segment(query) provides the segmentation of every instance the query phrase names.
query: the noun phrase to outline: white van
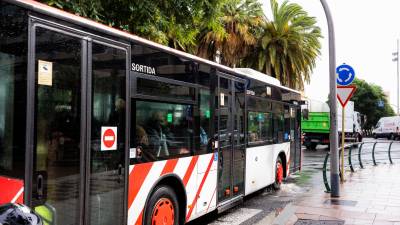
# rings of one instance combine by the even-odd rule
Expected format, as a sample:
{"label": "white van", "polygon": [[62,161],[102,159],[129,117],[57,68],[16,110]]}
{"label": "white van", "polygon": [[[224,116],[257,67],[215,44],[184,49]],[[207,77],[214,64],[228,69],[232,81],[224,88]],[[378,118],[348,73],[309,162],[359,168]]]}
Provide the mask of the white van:
{"label": "white van", "polygon": [[373,131],[373,136],[375,139],[378,138],[386,138],[394,140],[395,138],[399,137],[400,131],[400,116],[393,116],[391,117],[384,117],[380,118],[376,125],[374,130]]}

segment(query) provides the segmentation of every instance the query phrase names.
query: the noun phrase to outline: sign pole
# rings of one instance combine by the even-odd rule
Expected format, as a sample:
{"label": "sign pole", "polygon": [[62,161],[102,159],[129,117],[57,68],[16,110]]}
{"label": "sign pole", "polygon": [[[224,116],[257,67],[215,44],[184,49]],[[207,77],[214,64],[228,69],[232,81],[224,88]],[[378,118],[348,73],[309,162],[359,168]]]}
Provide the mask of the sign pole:
{"label": "sign pole", "polygon": [[329,83],[330,91],[329,95],[330,109],[330,151],[331,155],[330,160],[331,169],[330,171],[331,193],[331,197],[340,197],[339,186],[339,166],[338,143],[337,116],[337,108],[336,99],[337,95],[336,88],[336,72],[335,74],[336,60],[335,35],[333,19],[328,5],[326,0],[320,0],[324,10],[326,16],[328,27],[329,49]]}
{"label": "sign pole", "polygon": [[347,85],[349,86],[337,86],[337,97],[342,107],[342,121],[341,142],[341,156],[341,160],[339,158],[339,161],[341,161],[341,165],[339,164],[340,170],[341,168],[340,173],[341,182],[342,184],[345,180],[345,168],[344,164],[345,164],[344,157],[344,153],[345,133],[345,107],[348,102],[354,93],[356,89],[356,86],[352,85]]}
{"label": "sign pole", "polygon": [[345,134],[345,128],[344,130],[345,122],[345,107],[342,107],[342,134],[341,138],[342,152],[341,156],[342,160],[340,161],[342,161],[342,165],[341,172],[342,184],[344,181],[344,150]]}

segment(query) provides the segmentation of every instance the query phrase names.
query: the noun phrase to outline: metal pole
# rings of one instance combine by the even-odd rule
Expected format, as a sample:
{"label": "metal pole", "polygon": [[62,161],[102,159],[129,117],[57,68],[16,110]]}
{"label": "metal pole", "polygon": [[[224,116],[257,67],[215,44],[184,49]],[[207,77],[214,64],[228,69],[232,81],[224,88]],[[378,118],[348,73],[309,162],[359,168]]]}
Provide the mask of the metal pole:
{"label": "metal pole", "polygon": [[328,4],[327,5],[326,0],[320,0],[325,12],[327,20],[328,27],[329,47],[329,58],[330,92],[329,96],[330,108],[330,158],[331,162],[330,164],[331,168],[330,172],[331,190],[331,197],[339,197],[339,166],[338,143],[337,116],[337,112],[336,95],[337,97],[336,88],[336,74],[335,69],[336,65],[335,44],[335,38],[333,21]]}
{"label": "metal pole", "polygon": [[344,130],[345,122],[345,107],[342,106],[342,134],[341,139],[342,149],[341,147],[342,151],[341,153],[342,159],[341,172],[341,176],[342,180],[341,178],[342,184],[345,180],[344,173],[344,151],[345,135],[345,128]]}

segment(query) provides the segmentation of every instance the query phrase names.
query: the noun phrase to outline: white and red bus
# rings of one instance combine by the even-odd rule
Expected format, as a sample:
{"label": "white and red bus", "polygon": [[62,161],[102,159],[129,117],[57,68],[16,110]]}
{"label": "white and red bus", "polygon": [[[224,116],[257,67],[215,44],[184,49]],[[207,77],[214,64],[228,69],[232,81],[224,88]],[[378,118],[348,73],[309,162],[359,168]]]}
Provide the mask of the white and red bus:
{"label": "white and red bus", "polygon": [[73,224],[183,224],[212,211],[223,211],[243,201],[243,197],[270,185],[278,188],[289,173],[300,169],[300,93],[280,85],[279,81],[248,69],[234,69],[169,48],[135,36],[30,0],[0,0],[0,204],[17,202],[27,204],[42,217],[46,224],[68,225]]}

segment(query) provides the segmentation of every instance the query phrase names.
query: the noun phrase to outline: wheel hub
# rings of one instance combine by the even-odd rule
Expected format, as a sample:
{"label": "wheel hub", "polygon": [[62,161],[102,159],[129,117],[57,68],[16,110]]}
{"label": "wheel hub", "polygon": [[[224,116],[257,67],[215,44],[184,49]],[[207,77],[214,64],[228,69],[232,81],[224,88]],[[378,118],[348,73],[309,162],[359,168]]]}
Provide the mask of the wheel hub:
{"label": "wheel hub", "polygon": [[152,225],[173,225],[174,223],[174,215],[175,217],[174,207],[170,199],[166,198],[162,198],[158,200],[153,209],[152,218]]}
{"label": "wheel hub", "polygon": [[277,179],[277,183],[280,183],[278,184],[282,183],[283,179],[283,168],[281,163],[279,161],[277,164],[277,170],[276,174],[277,173],[276,177]]}

